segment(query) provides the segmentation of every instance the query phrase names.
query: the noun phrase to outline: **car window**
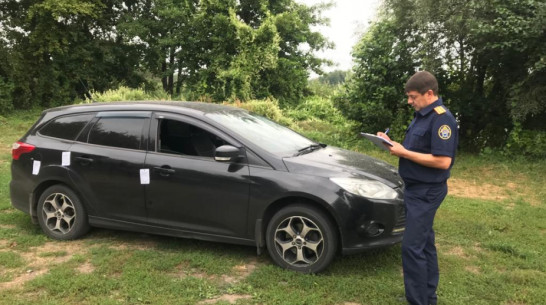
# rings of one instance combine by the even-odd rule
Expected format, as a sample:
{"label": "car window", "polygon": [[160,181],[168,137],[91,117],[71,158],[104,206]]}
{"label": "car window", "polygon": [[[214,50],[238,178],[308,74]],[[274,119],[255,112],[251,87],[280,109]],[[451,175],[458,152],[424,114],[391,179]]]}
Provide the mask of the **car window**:
{"label": "car window", "polygon": [[142,135],[142,131],[145,124],[148,119],[146,118],[120,117],[101,117],[95,124],[90,131],[88,137],[88,143],[116,147],[134,149],[141,149]]}
{"label": "car window", "polygon": [[264,117],[251,113],[237,112],[239,113],[221,112],[208,113],[207,116],[229,129],[237,133],[261,148],[275,155],[283,156],[292,155],[299,150],[315,143],[312,141],[286,127],[280,125]]}
{"label": "car window", "polygon": [[94,114],[83,114],[79,115],[65,116],[54,119],[41,128],[38,132],[41,135],[70,140],[74,140],[79,133],[94,116]]}
{"label": "car window", "polygon": [[208,157],[212,158],[217,147],[227,144],[228,143],[215,135],[203,129],[188,123],[176,120],[168,119],[163,119],[159,121],[158,135],[157,139],[159,139],[158,146],[158,151],[165,153],[184,155],[195,156]]}

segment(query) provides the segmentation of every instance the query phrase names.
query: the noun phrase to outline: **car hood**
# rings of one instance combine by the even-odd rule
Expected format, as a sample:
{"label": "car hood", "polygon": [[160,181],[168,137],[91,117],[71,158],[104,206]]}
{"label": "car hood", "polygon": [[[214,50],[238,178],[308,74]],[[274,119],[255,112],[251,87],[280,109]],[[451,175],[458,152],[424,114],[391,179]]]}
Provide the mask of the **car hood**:
{"label": "car hood", "polygon": [[403,183],[401,177],[399,176],[397,168],[385,162],[360,153],[355,152],[335,147],[329,146],[303,155],[291,157],[287,157],[283,159],[288,171],[295,173],[305,174],[328,177],[366,177],[372,179],[378,180],[392,187],[402,187]]}

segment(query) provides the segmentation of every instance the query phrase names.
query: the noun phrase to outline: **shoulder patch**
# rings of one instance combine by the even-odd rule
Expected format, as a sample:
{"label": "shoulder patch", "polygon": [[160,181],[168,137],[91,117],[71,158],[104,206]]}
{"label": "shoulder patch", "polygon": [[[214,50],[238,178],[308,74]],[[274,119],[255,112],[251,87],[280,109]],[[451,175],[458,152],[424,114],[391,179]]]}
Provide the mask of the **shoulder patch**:
{"label": "shoulder patch", "polygon": [[448,140],[451,136],[451,130],[449,126],[447,125],[443,125],[439,128],[438,133],[439,137],[444,140]]}
{"label": "shoulder patch", "polygon": [[434,108],[435,112],[438,114],[442,114],[446,112],[445,108],[442,106],[438,106]]}

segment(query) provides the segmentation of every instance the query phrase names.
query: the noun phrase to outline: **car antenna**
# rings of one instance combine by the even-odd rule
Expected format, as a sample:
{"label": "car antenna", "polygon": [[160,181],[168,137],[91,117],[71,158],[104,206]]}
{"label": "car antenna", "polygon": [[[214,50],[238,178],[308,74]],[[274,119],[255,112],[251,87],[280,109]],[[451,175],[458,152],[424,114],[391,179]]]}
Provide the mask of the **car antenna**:
{"label": "car antenna", "polygon": [[85,87],[85,85],[81,79],[80,77],[79,80],[82,85],[86,91],[86,97],[88,97],[93,103],[97,103],[97,102],[93,97],[91,93],[87,87],[86,85]]}

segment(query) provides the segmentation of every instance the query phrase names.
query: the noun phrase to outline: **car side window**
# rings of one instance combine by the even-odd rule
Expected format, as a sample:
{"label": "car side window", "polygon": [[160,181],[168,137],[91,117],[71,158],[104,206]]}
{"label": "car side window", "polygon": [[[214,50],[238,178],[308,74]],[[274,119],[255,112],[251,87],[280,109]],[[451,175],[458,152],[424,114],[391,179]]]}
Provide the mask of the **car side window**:
{"label": "car side window", "polygon": [[80,132],[95,115],[96,114],[82,114],[78,115],[65,116],[57,118],[51,121],[41,128],[38,132],[41,135],[53,137],[63,139],[70,140],[74,140]]}
{"label": "car side window", "polygon": [[213,134],[203,129],[193,125],[180,121],[168,119],[163,119],[159,121],[158,136],[158,148],[159,152],[174,154],[205,157],[213,157],[215,149],[220,146],[227,144],[227,142]]}
{"label": "car side window", "polygon": [[122,148],[137,149],[144,149],[142,143],[142,133],[143,127],[146,122],[147,118],[123,117],[101,117],[90,130],[88,137],[88,143]]}

